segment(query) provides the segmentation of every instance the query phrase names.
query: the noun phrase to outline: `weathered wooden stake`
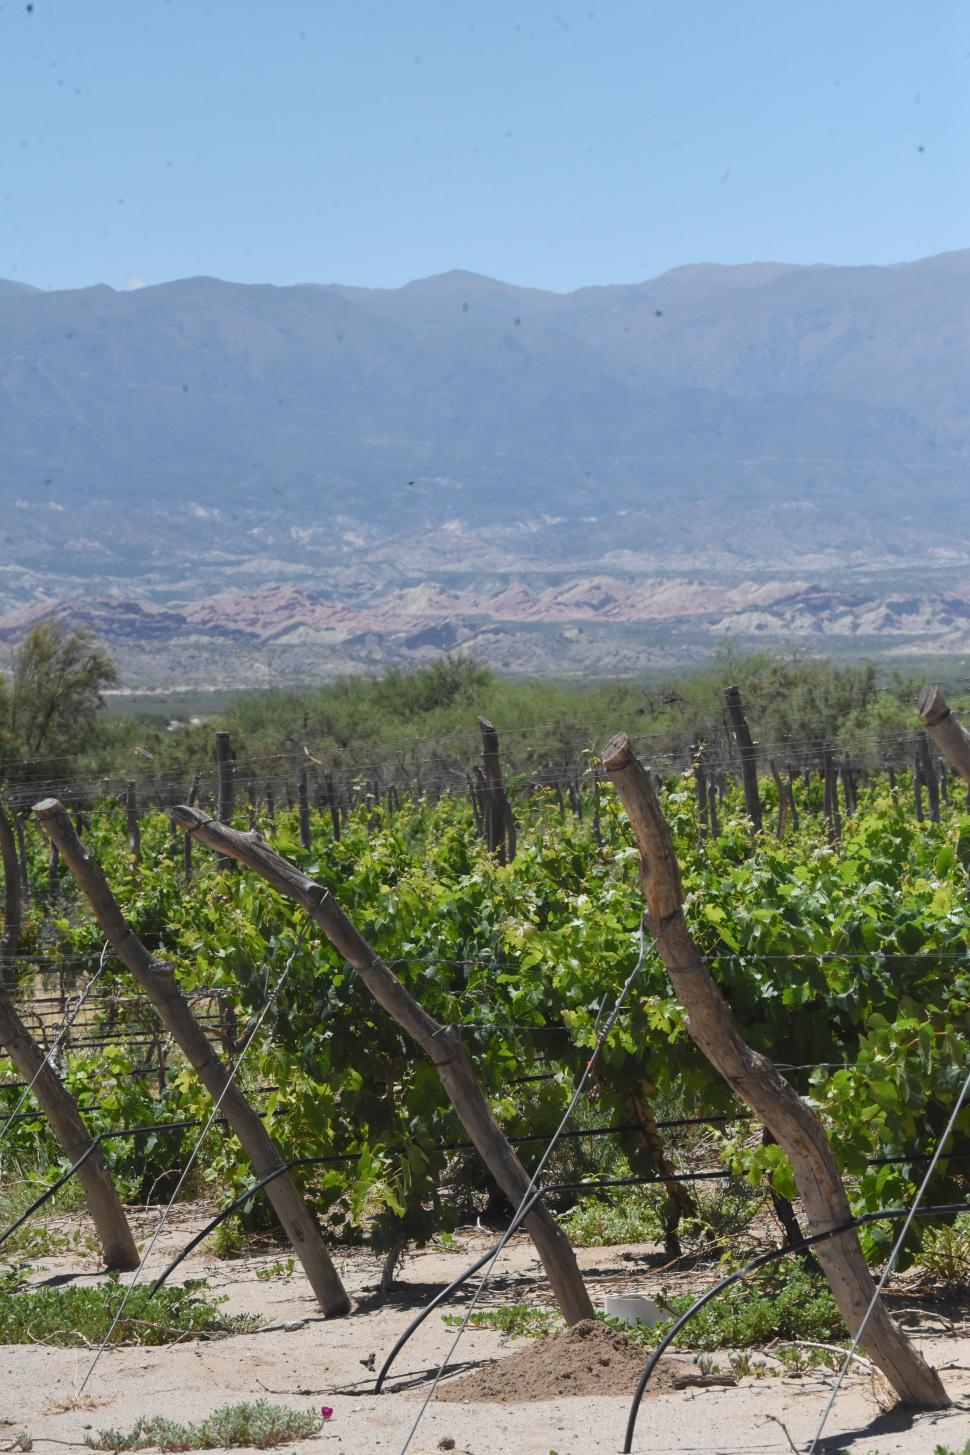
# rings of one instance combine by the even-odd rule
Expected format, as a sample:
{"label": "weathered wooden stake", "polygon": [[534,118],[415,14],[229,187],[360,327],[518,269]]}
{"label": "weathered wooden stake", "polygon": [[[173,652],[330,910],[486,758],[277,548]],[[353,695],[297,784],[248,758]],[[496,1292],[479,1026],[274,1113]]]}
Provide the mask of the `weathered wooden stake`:
{"label": "weathered wooden stake", "polygon": [[[145,992],[163,1025],[172,1035],[212,1098],[219,1102],[222,1112],[260,1179],[283,1165],[282,1155],[236,1082],[232,1082],[177,986],[171,965],[150,954],[131,929],[114,897],[99,864],[82,846],[62,805],[52,798],[36,804],[33,812],[52,840],[56,842],[112,947]],[[325,1314],[336,1317],[348,1312],[351,1304],[306,1204],[290,1176],[284,1172],[266,1185],[266,1192]],[[185,812],[205,819],[198,810],[179,807],[172,810],[182,824]]]}
{"label": "weathered wooden stake", "polygon": [[794,775],[790,765],[787,770],[787,791],[793,829],[796,833],[799,828],[799,815],[794,790]]}
{"label": "weathered wooden stake", "polygon": [[12,814],[14,831],[17,839],[17,846],[21,877],[21,887],[24,907],[29,905],[31,891],[23,815],[27,811],[15,809]]}
{"label": "weathered wooden stake", "polygon": [[929,749],[926,733],[920,733],[917,744],[917,753],[919,761],[920,778],[926,786],[930,821],[939,822],[940,818],[940,801],[939,784],[936,772]]}
{"label": "weathered wooden stake", "polygon": [[[478,717],[483,745],[483,761],[486,784],[485,815],[486,841],[489,851],[495,854],[502,865],[515,858],[515,825],[503,784],[499,752],[499,741],[497,731],[487,718]],[[559,796],[562,805],[562,796],[560,791]]]}
{"label": "weathered wooden stake", "polygon": [[749,727],[745,717],[739,687],[733,684],[724,690],[725,705],[740,755],[745,805],[755,831],[760,831],[762,827],[762,808],[758,786],[756,746],[752,739]]}
{"label": "weathered wooden stake", "polygon": [[15,987],[17,983],[16,957],[19,947],[23,916],[22,888],[15,832],[4,805],[0,801],[0,857],[2,861],[4,876],[4,922],[2,935],[0,939],[0,986]]}
{"label": "weathered wooden stake", "polygon": [[[626,809],[640,853],[640,871],[650,927],[677,997],[687,1013],[687,1030],[706,1058],[767,1127],[789,1158],[803,1204],[810,1235],[850,1223],[852,1214],[822,1122],[766,1057],[752,1050],[739,1035],[729,1008],[688,929],[683,914],[683,891],[673,842],[650,779],[635,756],[626,734],[620,734],[603,750],[604,765]],[[860,1345],[888,1379],[903,1401],[924,1408],[944,1408],[950,1403],[938,1374],[927,1365],[878,1300],[871,1312]],[[857,1333],[876,1289],[854,1229],[818,1245],[817,1255],[850,1333]]]}
{"label": "weathered wooden stake", "polygon": [[[140,827],[138,811],[137,786],[135,780],[128,780],[126,784],[125,801],[125,810],[130,852],[133,864],[138,867],[141,861],[141,850]],[[52,840],[52,847],[56,848]]]}
{"label": "weathered wooden stake", "polygon": [[300,766],[298,777],[299,833],[301,847],[305,850],[311,849],[311,832],[307,769],[305,764]]}
{"label": "weathered wooden stake", "polygon": [[[176,807],[174,811],[183,827],[210,847],[230,854],[296,903],[320,926],[342,957],[355,967],[363,984],[388,1014],[412,1037],[432,1061],[461,1120],[489,1171],[515,1207],[525,1198],[531,1180],[495,1120],[466,1053],[457,1027],[441,1024],[428,1015],[359,932],[331,893],[257,838],[208,822],[196,810]],[[592,1306],[567,1237],[542,1203],[538,1203],[524,1225],[533,1239],[565,1319],[571,1324],[592,1316]]]}
{"label": "weathered wooden stake", "polygon": [[778,799],[778,810],[776,835],[779,840],[784,838],[787,823],[788,801],[785,786],[778,770],[773,760],[769,760],[769,768],[776,787]]}
{"label": "weathered wooden stake", "polygon": [[[221,822],[231,824],[234,810],[235,791],[233,757],[231,745],[231,737],[229,731],[220,731],[215,734],[217,769],[217,793],[216,816]],[[221,869],[229,869],[231,861],[226,856],[217,856],[216,862]]]}
{"label": "weathered wooden stake", "polygon": [[970,785],[970,738],[950,709],[937,686],[929,683],[921,692],[917,702],[917,713],[929,735],[952,769],[962,779]]}
{"label": "weathered wooden stake", "polygon": [[914,750],[912,768],[912,778],[914,798],[914,809],[917,822],[922,822],[924,818],[922,768],[921,756],[918,745]]}
{"label": "weathered wooden stake", "polygon": [[101,1243],[105,1262],[110,1269],[127,1270],[138,1266],[139,1256],[121,1203],[102,1156],[91,1136],[83,1122],[74,1099],[61,1083],[46,1053],[30,1035],[5,990],[0,990],[0,1041],[25,1083],[33,1083],[32,1091],[70,1167],[84,1159],[76,1174],[83,1190],[86,1204]]}

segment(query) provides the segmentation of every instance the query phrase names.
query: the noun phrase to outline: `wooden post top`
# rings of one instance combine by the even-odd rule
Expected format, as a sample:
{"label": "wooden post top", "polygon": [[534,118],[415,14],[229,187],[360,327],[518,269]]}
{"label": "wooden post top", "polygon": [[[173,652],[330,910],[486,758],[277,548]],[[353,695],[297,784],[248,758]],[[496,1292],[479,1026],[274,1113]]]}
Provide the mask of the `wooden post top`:
{"label": "wooden post top", "polygon": [[925,726],[934,726],[950,715],[950,709],[937,685],[928,683],[922,690],[917,701],[917,714]]}
{"label": "wooden post top", "polygon": [[602,761],[605,768],[610,772],[617,771],[629,765],[634,759],[634,755],[632,745],[627,734],[620,732],[610,739],[602,751]]}

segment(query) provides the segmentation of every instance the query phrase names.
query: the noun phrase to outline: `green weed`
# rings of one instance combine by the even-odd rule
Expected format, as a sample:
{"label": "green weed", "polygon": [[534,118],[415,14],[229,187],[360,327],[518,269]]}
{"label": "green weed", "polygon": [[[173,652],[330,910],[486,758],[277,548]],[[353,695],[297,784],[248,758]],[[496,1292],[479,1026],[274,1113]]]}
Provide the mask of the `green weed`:
{"label": "green weed", "polygon": [[[801,1339],[831,1342],[845,1339],[845,1325],[823,1278],[807,1273],[800,1265],[789,1263],[759,1272],[742,1285],[731,1288],[702,1308],[677,1336],[676,1342],[679,1347],[707,1350],[748,1348],[765,1344],[773,1339]],[[667,1332],[675,1320],[668,1319],[651,1326],[639,1325],[623,1330],[638,1343],[653,1347]],[[694,1295],[664,1295],[664,1303],[678,1316],[693,1304]]]}
{"label": "green weed", "polygon": [[291,1257],[284,1261],[278,1260],[267,1266],[256,1270],[256,1278],[261,1281],[269,1281],[276,1278],[285,1278],[293,1273],[295,1265],[295,1259]]}
{"label": "green weed", "polygon": [[[64,1347],[95,1347],[105,1339],[124,1295],[124,1285],[115,1277],[96,1287],[24,1288],[11,1281],[16,1275],[7,1275],[0,1300],[0,1344],[44,1343]],[[136,1287],[128,1298],[123,1314],[111,1336],[111,1345],[163,1345],[191,1335],[248,1331],[258,1326],[258,1318],[224,1314],[219,1307],[226,1299],[206,1297],[204,1280],[194,1280],[182,1286],[164,1287],[154,1296],[148,1287]]]}
{"label": "green weed", "polygon": [[96,1436],[85,1436],[85,1444],[92,1449],[120,1452],[158,1447],[164,1451],[204,1450],[237,1447],[264,1449],[318,1434],[324,1423],[322,1416],[311,1410],[294,1410],[259,1399],[254,1402],[244,1402],[223,1406],[199,1422],[188,1424],[177,1423],[162,1416],[142,1417],[126,1432],[113,1429],[99,1430]]}
{"label": "green weed", "polygon": [[656,1195],[634,1188],[628,1196],[604,1198],[596,1195],[583,1198],[559,1220],[573,1245],[582,1247],[607,1246],[628,1243],[654,1242],[663,1239],[663,1230],[656,1204]]}
{"label": "green weed", "polygon": [[948,1286],[960,1287],[970,1283],[970,1216],[962,1213],[953,1223],[925,1231],[921,1250],[915,1261],[935,1282]]}
{"label": "green weed", "polygon": [[[537,1308],[524,1304],[515,1304],[472,1312],[468,1322],[469,1327],[495,1329],[502,1333],[505,1338],[531,1337],[536,1338],[558,1331],[562,1324],[561,1316],[556,1312]],[[450,1326],[461,1326],[464,1316],[459,1314],[442,1315],[443,1322]]]}

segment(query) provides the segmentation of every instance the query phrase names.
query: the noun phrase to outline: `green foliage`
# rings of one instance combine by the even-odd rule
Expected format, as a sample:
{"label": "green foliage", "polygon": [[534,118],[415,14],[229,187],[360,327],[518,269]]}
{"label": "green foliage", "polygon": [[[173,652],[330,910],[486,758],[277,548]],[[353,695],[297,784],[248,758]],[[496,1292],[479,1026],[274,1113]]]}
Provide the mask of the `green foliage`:
{"label": "green foliage", "polygon": [[662,1240],[663,1234],[662,1221],[658,1206],[660,1199],[656,1193],[632,1188],[628,1195],[605,1198],[600,1196],[583,1197],[560,1221],[574,1246],[589,1247]]}
{"label": "green foliage", "polygon": [[918,1266],[933,1281],[946,1287],[963,1288],[970,1285],[970,1215],[961,1214],[951,1223],[927,1229],[924,1234],[921,1248],[915,1260]]}
{"label": "green foliage", "polygon": [[[537,1338],[559,1331],[563,1326],[562,1319],[557,1312],[519,1303],[510,1305],[503,1305],[490,1309],[473,1311],[468,1320],[468,1327],[498,1330],[507,1339],[528,1337]],[[442,1323],[452,1327],[460,1327],[464,1321],[464,1314],[448,1314],[442,1316]]]}
{"label": "green foliage", "polygon": [[119,1452],[157,1447],[164,1451],[203,1450],[242,1447],[265,1449],[316,1435],[323,1426],[324,1419],[313,1410],[295,1410],[259,1399],[253,1402],[240,1402],[221,1407],[199,1422],[184,1424],[162,1416],[140,1417],[128,1431],[105,1429],[85,1438],[85,1444],[92,1449]]}
{"label": "green foliage", "polygon": [[0,696],[0,707],[6,711],[6,735],[11,749],[32,758],[52,757],[57,754],[74,751],[93,727],[98,710],[102,707],[101,690],[119,680],[116,666],[87,630],[69,630],[61,620],[52,618],[37,623],[25,636],[15,654],[11,684]]}
{"label": "green foliage", "polygon": [[[20,1275],[13,1274],[0,1289],[0,1344],[45,1343],[66,1347],[98,1347],[106,1337],[124,1295],[124,1287],[115,1276],[96,1286],[24,1288]],[[247,1316],[229,1316],[220,1311],[225,1299],[205,1295],[206,1282],[196,1279],[181,1286],[164,1286],[153,1296],[147,1287],[136,1286],[129,1296],[123,1314],[110,1337],[112,1345],[160,1345],[174,1342],[189,1334],[244,1331],[258,1326],[258,1320]]]}
{"label": "green foliage", "polygon": [[[831,1342],[845,1340],[846,1329],[824,1278],[809,1273],[795,1261],[785,1261],[759,1271],[711,1300],[682,1328],[675,1341],[678,1347],[711,1351],[724,1348],[743,1348],[763,1345],[775,1338]],[[667,1333],[674,1321],[674,1317],[651,1326],[641,1325],[623,1329],[637,1342],[653,1347]],[[664,1291],[663,1302],[678,1317],[696,1301],[693,1295],[669,1295]]]}
{"label": "green foliage", "polygon": [[[753,843],[737,790],[727,792],[718,837],[699,840],[692,777],[666,778],[662,798],[681,864],[691,926],[748,1042],[783,1064],[827,1063],[820,1070],[788,1073],[825,1119],[857,1210],[872,1210],[909,1199],[948,1116],[970,1048],[970,897],[967,892],[970,822],[953,804],[941,824],[918,824],[879,782],[860,788],[860,808],[835,849],[810,809],[818,784],[799,782],[802,828],[782,842],[765,833]],[[333,892],[430,1015],[459,1025],[494,1112],[512,1136],[536,1136],[520,1154],[533,1167],[597,1038],[597,1013],[636,965],[643,904],[630,830],[612,789],[599,787],[601,844],[593,833],[589,783],[583,819],[563,810],[549,791],[518,792],[519,853],[503,868],[482,847],[466,800],[404,798],[394,815],[370,806],[352,813],[335,843],[328,815],[312,812],[312,850],[302,850],[293,811],[257,826],[287,856]],[[88,840],[138,932],[172,962],[185,992],[220,996],[243,1028],[259,1011],[284,962],[297,950],[291,974],[247,1056],[241,1079],[265,1112],[267,1127],[289,1157],[348,1158],[299,1171],[309,1199],[331,1237],[389,1248],[402,1236],[423,1244],[489,1191],[476,1157],[452,1149],[466,1138],[435,1071],[315,929],[297,947],[302,914],[252,874],[222,874],[200,853],[188,887],[163,814],[145,816],[142,870],[131,865],[120,808],[103,803],[91,816]],[[728,1167],[734,1181],[693,1185],[702,1216],[684,1235],[708,1243],[743,1231],[769,1185],[791,1197],[792,1171],[778,1146],[761,1146],[756,1128],[691,1042],[661,961],[651,953],[602,1052],[597,1070],[597,1108],[579,1130],[633,1122],[637,1103],[679,1116],[724,1113],[725,1128],[663,1135],[677,1163]],[[109,1020],[119,1044],[99,1055],[72,1056],[67,1080],[97,1130],[206,1116],[210,1101],[175,1053],[161,1082],[138,1071],[147,1026],[119,964],[108,961],[104,989],[118,992]],[[125,1195],[144,1199],[165,1192],[199,1132],[193,1127],[104,1144]],[[326,702],[375,704],[379,687],[396,711],[423,712],[435,693],[449,698],[468,722],[468,698],[493,690],[467,665],[453,664],[432,692],[425,680],[346,686]],[[563,1142],[548,1180],[577,1183],[611,1170],[619,1157],[633,1174],[654,1171],[633,1130],[617,1137]],[[37,939],[44,952],[98,959],[101,935],[68,881]],[[212,1132],[199,1160],[204,1188],[225,1202],[251,1185],[252,1171],[232,1136]],[[44,1125],[23,1120],[10,1130],[10,1167],[27,1180],[58,1160]],[[960,1149],[970,1123],[967,1108],[927,1196],[934,1201],[961,1200],[968,1168]],[[612,1203],[613,1231],[655,1237],[663,1198],[648,1192]],[[269,1219],[265,1197],[255,1196],[217,1236],[223,1249]],[[819,703],[871,686],[799,664]],[[879,1258],[894,1234],[890,1224],[875,1224],[862,1233],[869,1257]],[[763,711],[781,679],[777,662],[761,663]],[[598,1211],[587,1201],[574,1216],[577,1236],[591,1236]],[[43,843],[29,827],[34,874],[46,872]],[[741,676],[728,656],[716,671]]]}

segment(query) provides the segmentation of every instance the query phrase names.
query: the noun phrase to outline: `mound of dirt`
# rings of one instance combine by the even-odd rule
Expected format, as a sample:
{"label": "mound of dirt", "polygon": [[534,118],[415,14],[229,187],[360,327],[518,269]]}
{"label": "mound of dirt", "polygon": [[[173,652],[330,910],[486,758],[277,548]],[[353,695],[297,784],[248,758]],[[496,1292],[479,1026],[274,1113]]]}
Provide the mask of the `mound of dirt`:
{"label": "mound of dirt", "polygon": [[[649,1354],[620,1331],[598,1320],[582,1320],[558,1336],[542,1338],[529,1347],[488,1364],[470,1374],[439,1386],[436,1398],[447,1401],[521,1403],[556,1399],[568,1396],[621,1396],[633,1393]],[[686,1361],[663,1358],[651,1378],[646,1395],[672,1390],[674,1377],[691,1367]]]}

